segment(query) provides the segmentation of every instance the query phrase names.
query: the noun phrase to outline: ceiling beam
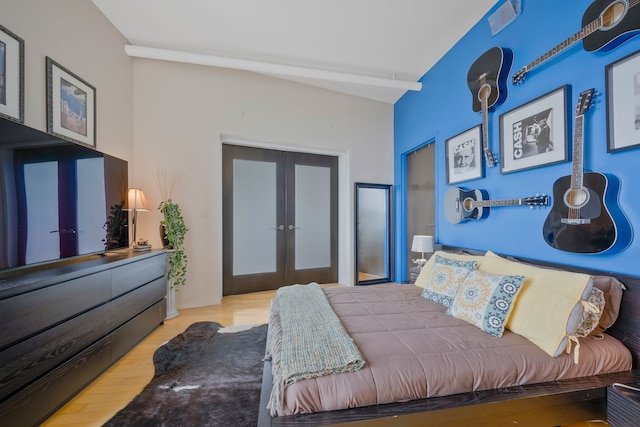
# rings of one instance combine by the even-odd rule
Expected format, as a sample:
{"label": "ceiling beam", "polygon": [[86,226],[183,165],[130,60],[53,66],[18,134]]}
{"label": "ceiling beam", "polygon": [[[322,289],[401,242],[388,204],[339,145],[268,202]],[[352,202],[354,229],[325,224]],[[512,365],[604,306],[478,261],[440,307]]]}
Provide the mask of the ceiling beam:
{"label": "ceiling beam", "polygon": [[131,57],[162,60],[176,62],[234,69],[291,77],[296,77],[338,82],[369,86],[416,91],[420,91],[423,83],[410,81],[378,77],[304,67],[249,60],[229,58],[211,55],[133,45],[125,45],[125,51]]}

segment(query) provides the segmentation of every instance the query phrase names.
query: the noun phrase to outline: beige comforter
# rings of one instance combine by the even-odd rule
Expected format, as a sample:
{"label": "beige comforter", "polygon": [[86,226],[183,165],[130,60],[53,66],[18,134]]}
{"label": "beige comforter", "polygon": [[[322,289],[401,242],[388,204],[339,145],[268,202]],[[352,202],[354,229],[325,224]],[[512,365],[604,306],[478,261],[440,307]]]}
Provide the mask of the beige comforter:
{"label": "beige comforter", "polygon": [[631,370],[631,354],[621,343],[608,335],[601,341],[588,337],[580,340],[580,363],[574,365],[572,355],[566,354],[553,358],[519,335],[506,331],[502,338],[492,337],[474,326],[445,314],[446,308],[420,297],[421,289],[411,285],[391,285],[325,288],[329,302],[365,358],[365,367],[356,372],[344,373],[302,380],[285,388],[284,407],[277,415],[318,412],[446,395],[628,370]]}

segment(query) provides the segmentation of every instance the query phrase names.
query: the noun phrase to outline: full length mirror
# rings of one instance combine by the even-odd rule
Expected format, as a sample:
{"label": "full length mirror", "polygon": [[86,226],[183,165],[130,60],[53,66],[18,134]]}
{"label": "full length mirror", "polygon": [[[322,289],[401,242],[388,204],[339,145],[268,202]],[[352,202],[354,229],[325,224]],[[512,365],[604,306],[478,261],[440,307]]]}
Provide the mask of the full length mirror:
{"label": "full length mirror", "polygon": [[355,183],[355,200],[356,284],[358,285],[388,282],[392,281],[392,242],[391,185],[379,184]]}

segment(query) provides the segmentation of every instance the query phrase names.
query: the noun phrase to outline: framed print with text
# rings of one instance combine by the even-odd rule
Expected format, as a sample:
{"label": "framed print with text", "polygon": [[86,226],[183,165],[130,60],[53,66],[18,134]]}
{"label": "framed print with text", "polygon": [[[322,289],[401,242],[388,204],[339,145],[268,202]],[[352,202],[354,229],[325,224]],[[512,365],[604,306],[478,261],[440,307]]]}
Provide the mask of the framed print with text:
{"label": "framed print with text", "polygon": [[47,56],[46,60],[47,76],[47,131],[52,134],[65,139],[91,146],[96,148],[96,91],[94,87]]}
{"label": "framed print with text", "polygon": [[483,171],[481,135],[481,124],[464,132],[446,140],[446,162],[447,184],[451,184],[483,177]]}
{"label": "framed print with text", "polygon": [[609,64],[606,68],[607,112],[608,143],[606,151],[611,152],[640,146],[640,52],[636,52],[619,60],[615,63]]}
{"label": "framed print with text", "polygon": [[24,41],[4,27],[0,25],[0,116],[22,123],[24,122]]}
{"label": "framed print with text", "polygon": [[509,173],[556,163],[568,161],[567,138],[567,130],[568,112],[566,103],[568,86],[563,86],[500,116],[500,156],[501,174]]}

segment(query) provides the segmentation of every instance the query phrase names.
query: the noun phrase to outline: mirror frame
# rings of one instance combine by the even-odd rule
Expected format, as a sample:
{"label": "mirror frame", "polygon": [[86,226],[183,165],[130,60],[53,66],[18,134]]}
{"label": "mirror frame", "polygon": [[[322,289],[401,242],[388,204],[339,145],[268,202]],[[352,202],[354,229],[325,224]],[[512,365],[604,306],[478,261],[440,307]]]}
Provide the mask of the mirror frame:
{"label": "mirror frame", "polygon": [[[355,237],[354,241],[355,253],[355,285],[367,285],[371,284],[393,282],[393,274],[394,270],[393,259],[393,204],[392,200],[393,192],[392,193],[393,185],[387,184],[377,184],[356,182],[354,196],[354,223]],[[385,243],[388,250],[385,259],[387,273],[387,277],[383,277],[366,280],[360,280],[359,276],[360,256],[359,213],[359,190],[364,188],[371,189],[378,189],[384,191],[386,196],[386,218],[387,232],[385,236]]]}

